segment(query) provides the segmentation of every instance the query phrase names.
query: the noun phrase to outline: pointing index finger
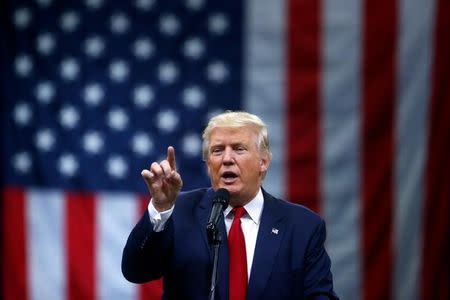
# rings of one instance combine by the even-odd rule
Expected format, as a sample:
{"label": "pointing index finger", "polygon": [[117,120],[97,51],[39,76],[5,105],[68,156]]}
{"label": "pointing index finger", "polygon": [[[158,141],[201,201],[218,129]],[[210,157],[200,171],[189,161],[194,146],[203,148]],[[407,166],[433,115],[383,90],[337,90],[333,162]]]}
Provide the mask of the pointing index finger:
{"label": "pointing index finger", "polygon": [[171,169],[176,171],[177,170],[176,165],[175,153],[175,149],[171,146],[169,146],[167,150],[167,161],[168,161],[171,168]]}

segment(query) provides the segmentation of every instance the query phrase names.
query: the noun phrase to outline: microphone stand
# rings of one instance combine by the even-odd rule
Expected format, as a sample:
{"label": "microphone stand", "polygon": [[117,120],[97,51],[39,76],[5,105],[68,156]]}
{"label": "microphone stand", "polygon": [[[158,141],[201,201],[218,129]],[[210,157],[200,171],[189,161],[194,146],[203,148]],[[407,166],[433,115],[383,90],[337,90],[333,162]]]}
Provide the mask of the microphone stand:
{"label": "microphone stand", "polygon": [[207,227],[208,239],[209,243],[213,248],[213,267],[211,275],[211,282],[209,298],[210,300],[214,300],[215,298],[215,290],[217,282],[218,257],[219,255],[219,247],[221,243],[221,238],[219,234],[217,226],[212,223],[208,223]]}

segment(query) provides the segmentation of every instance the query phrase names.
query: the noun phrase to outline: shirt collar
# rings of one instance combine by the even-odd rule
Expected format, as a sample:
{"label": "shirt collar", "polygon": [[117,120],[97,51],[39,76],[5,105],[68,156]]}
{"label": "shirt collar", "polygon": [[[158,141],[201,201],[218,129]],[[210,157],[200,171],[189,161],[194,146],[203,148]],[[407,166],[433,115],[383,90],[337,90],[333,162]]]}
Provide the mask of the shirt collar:
{"label": "shirt collar", "polygon": [[[256,196],[244,206],[245,209],[248,215],[252,220],[257,226],[260,222],[260,220],[264,203],[264,199],[261,188],[260,188]],[[230,213],[233,208],[232,206],[228,205],[224,212],[224,216],[230,217]]]}

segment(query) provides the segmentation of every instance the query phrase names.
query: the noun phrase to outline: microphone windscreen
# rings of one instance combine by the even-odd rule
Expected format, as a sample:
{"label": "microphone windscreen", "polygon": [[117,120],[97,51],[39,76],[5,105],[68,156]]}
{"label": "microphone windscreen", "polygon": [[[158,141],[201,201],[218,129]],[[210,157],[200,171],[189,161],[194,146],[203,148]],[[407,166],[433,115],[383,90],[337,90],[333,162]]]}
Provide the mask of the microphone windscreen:
{"label": "microphone windscreen", "polygon": [[222,199],[228,201],[230,198],[230,193],[227,189],[221,188],[217,190],[215,195],[214,198],[217,199]]}

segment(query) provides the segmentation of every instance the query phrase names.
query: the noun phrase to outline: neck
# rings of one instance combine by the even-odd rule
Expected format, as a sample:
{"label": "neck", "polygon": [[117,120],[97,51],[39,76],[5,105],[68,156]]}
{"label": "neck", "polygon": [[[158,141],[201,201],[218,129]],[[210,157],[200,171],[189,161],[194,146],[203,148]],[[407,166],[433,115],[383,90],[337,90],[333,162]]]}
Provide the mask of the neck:
{"label": "neck", "polygon": [[244,206],[255,198],[259,191],[259,187],[253,194],[249,195],[231,195],[230,200],[230,205],[233,207],[240,206]]}

